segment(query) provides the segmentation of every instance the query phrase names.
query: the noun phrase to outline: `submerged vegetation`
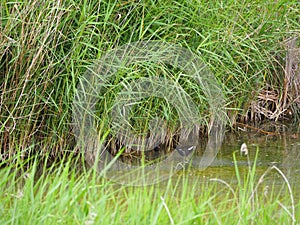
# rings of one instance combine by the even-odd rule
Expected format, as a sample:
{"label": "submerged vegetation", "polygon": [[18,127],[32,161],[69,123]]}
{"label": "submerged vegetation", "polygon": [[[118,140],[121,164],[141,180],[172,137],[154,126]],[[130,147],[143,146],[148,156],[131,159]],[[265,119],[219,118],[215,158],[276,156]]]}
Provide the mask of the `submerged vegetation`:
{"label": "submerged vegetation", "polygon": [[[180,224],[203,223],[246,224],[259,222],[267,224],[279,221],[283,224],[299,221],[296,215],[300,208],[291,191],[289,183],[277,167],[272,167],[265,173],[266,177],[272,169],[284,179],[283,192],[269,186],[269,193],[262,189],[263,182],[256,173],[255,166],[249,167],[243,178],[235,166],[238,185],[217,178],[208,182],[202,182],[202,177],[190,180],[188,171],[179,172],[175,178],[156,185],[144,187],[122,187],[98,176],[94,170],[86,170],[80,148],[76,144],[74,125],[72,118],[74,97],[81,78],[87,69],[108,52],[126,44],[139,41],[158,41],[171,43],[190,50],[203,62],[215,77],[226,101],[224,105],[227,124],[232,128],[247,127],[269,135],[269,131],[255,126],[266,121],[288,121],[299,125],[300,121],[300,8],[299,1],[219,1],[126,1],[76,0],[54,1],[33,0],[15,1],[3,0],[0,4],[0,147],[1,187],[0,204],[1,224],[17,224],[26,221],[31,224],[45,223],[110,224]],[[171,65],[156,64],[152,62],[145,62],[120,69],[100,93],[95,112],[98,139],[109,147],[110,152],[117,154],[120,149],[128,155],[133,150],[121,145],[112,128],[111,113],[116,99],[129,93],[128,85],[143,77],[150,77],[156,81],[162,77],[179,85],[196,105],[199,115],[199,131],[203,136],[208,134],[212,125],[209,98],[203,88],[191,80],[189,75]],[[180,130],[179,122],[180,112],[165,99],[151,96],[133,101],[132,113],[127,122],[135,133],[147,136],[153,120],[159,117],[164,123],[157,123],[158,127],[167,127],[162,144],[173,147],[176,143]]]}

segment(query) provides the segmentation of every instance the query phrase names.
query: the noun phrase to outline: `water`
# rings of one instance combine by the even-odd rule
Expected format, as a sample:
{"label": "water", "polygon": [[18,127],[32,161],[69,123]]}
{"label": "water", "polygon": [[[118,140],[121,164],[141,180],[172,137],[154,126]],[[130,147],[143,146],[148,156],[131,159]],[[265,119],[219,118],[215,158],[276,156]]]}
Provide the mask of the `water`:
{"label": "water", "polygon": [[[282,172],[294,189],[300,192],[300,138],[297,132],[287,132],[275,135],[262,135],[257,133],[247,132],[240,132],[238,133],[227,133],[221,148],[216,158],[210,166],[204,170],[197,169],[197,162],[199,162],[201,158],[201,153],[196,152],[192,161],[192,166],[187,172],[192,179],[201,179],[204,181],[211,179],[221,179],[229,183],[237,183],[237,179],[233,157],[235,151],[236,161],[239,171],[246,174],[249,170],[249,165],[253,166],[256,156],[256,174],[257,178],[263,175],[267,170],[273,166],[276,166]],[[282,185],[284,181],[283,177],[274,169],[265,176],[264,182],[268,184]],[[248,152],[248,157],[240,153],[240,150],[243,143],[247,144]]]}
{"label": "water", "polygon": [[[255,159],[256,177],[258,179],[269,170],[272,166],[276,166],[283,173],[285,177],[294,188],[300,191],[300,138],[297,131],[283,131],[278,132],[275,130],[272,135],[267,135],[260,132],[248,132],[241,131],[233,133],[228,132],[225,136],[222,146],[215,159],[206,169],[199,168],[199,162],[201,161],[203,152],[205,149],[205,140],[199,143],[195,152],[190,160],[189,169],[178,171],[170,178],[175,180],[184,173],[188,175],[190,180],[200,182],[205,182],[211,179],[219,179],[235,185],[238,181],[236,174],[236,170],[233,155],[235,153],[237,166],[242,178],[253,166]],[[283,186],[284,178],[275,168],[264,177],[264,185],[274,185]],[[132,155],[128,161],[122,161],[129,167],[128,171],[117,166],[111,168],[111,174],[108,173],[107,179],[118,174],[122,180],[126,180],[124,176],[131,172],[131,168]],[[164,156],[164,154],[170,154],[163,151],[159,151],[147,152],[147,158],[151,159]],[[164,162],[160,168],[165,179],[168,179],[167,169],[169,165]],[[240,149],[244,142],[248,150],[248,156],[242,155]],[[128,181],[140,176],[134,174],[127,179]],[[155,169],[156,163],[147,168],[151,171]],[[150,180],[154,181],[151,173]]]}
{"label": "water", "polygon": [[[258,136],[252,133],[248,133],[244,134],[243,133],[237,136],[235,135],[227,135],[227,139],[224,141],[220,156],[224,158],[232,158],[232,154],[234,150],[238,151],[238,155],[240,149],[241,143],[246,143],[249,151],[250,158],[253,162],[256,154],[257,154],[257,167],[268,167],[272,165],[275,165],[283,170],[287,175],[292,172],[296,172],[295,175],[300,175],[298,174],[300,167],[300,142],[299,138],[292,138],[293,133],[287,133],[280,135],[267,136],[265,135]],[[244,156],[240,156],[239,159],[247,157]]]}

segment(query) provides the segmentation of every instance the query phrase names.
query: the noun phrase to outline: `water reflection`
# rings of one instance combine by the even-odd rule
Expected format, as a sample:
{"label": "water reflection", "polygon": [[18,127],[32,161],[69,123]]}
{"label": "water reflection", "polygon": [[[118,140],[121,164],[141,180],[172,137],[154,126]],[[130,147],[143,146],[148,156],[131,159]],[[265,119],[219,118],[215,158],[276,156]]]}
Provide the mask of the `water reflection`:
{"label": "water reflection", "polygon": [[[216,158],[208,168],[202,171],[197,169],[197,164],[201,157],[201,150],[204,146],[199,145],[198,150],[195,154],[191,162],[191,168],[190,172],[191,177],[212,178],[219,178],[224,180],[227,182],[235,183],[237,178],[234,166],[233,154],[235,151],[237,162],[237,164],[240,171],[247,173],[249,167],[249,163],[246,156],[240,153],[240,149],[244,142],[246,143],[249,155],[250,163],[253,164],[255,159],[255,155],[257,154],[256,170],[257,177],[261,176],[267,169],[273,165],[276,165],[285,175],[292,185],[300,189],[300,140],[297,132],[287,132],[270,136],[271,135],[263,135],[251,132],[239,132],[237,133],[227,133],[224,140],[222,147]],[[281,177],[274,171],[266,177],[265,181],[277,184],[279,185],[283,183],[282,177]]]}

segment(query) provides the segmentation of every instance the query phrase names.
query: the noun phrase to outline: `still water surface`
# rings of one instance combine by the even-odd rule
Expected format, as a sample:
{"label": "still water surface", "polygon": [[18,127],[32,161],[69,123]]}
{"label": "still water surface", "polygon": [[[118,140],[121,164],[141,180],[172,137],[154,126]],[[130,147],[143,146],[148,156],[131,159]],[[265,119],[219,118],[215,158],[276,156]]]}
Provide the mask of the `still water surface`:
{"label": "still water surface", "polygon": [[[237,166],[241,174],[246,174],[249,170],[249,162],[252,167],[257,155],[256,168],[256,177],[258,178],[266,172],[270,167],[275,166],[281,170],[284,174],[295,191],[300,192],[300,135],[296,132],[289,132],[273,135],[264,135],[256,133],[246,132],[239,132],[238,134],[228,133],[225,138],[222,147],[213,163],[209,167],[204,170],[197,169],[197,163],[202,156],[196,152],[192,161],[192,165],[190,169],[186,171],[191,179],[206,181],[212,179],[221,179],[231,184],[237,183],[237,177],[233,157],[234,151],[237,161]],[[274,184],[280,187],[284,182],[282,176],[275,170],[273,170],[267,174],[264,180],[264,184]],[[247,146],[248,150],[248,158],[240,152],[241,147],[244,142]],[[176,176],[172,179],[176,179]]]}

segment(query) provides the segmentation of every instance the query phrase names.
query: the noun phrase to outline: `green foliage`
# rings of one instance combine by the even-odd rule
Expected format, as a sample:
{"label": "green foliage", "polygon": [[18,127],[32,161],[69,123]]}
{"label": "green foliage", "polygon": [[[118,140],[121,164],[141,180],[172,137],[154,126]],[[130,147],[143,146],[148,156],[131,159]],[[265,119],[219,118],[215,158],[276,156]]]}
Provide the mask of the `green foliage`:
{"label": "green foliage", "polygon": [[[228,107],[242,109],[248,105],[254,92],[258,91],[268,80],[277,80],[282,74],[281,60],[285,55],[285,38],[299,34],[299,1],[229,1],[225,2],[189,1],[79,1],[75,0],[59,1],[13,1],[3,0],[1,4],[0,66],[1,114],[0,123],[1,145],[4,153],[8,155],[14,154],[17,146],[21,146],[22,151],[28,149],[33,143],[41,145],[35,151],[51,152],[53,156],[65,149],[73,149],[71,110],[74,92],[79,78],[90,65],[109,50],[130,42],[142,40],[159,40],[175,43],[191,49],[206,63],[217,77],[227,99]],[[202,116],[206,113],[205,99],[201,99],[201,91],[192,83],[184,79],[180,81],[199,105]],[[155,109],[160,102],[155,99],[152,103]],[[171,110],[166,112],[167,116],[176,114]],[[151,110],[151,104],[146,110]],[[118,80],[123,81],[121,75]],[[107,101],[113,101],[112,97]],[[163,104],[166,110],[167,105]]]}

